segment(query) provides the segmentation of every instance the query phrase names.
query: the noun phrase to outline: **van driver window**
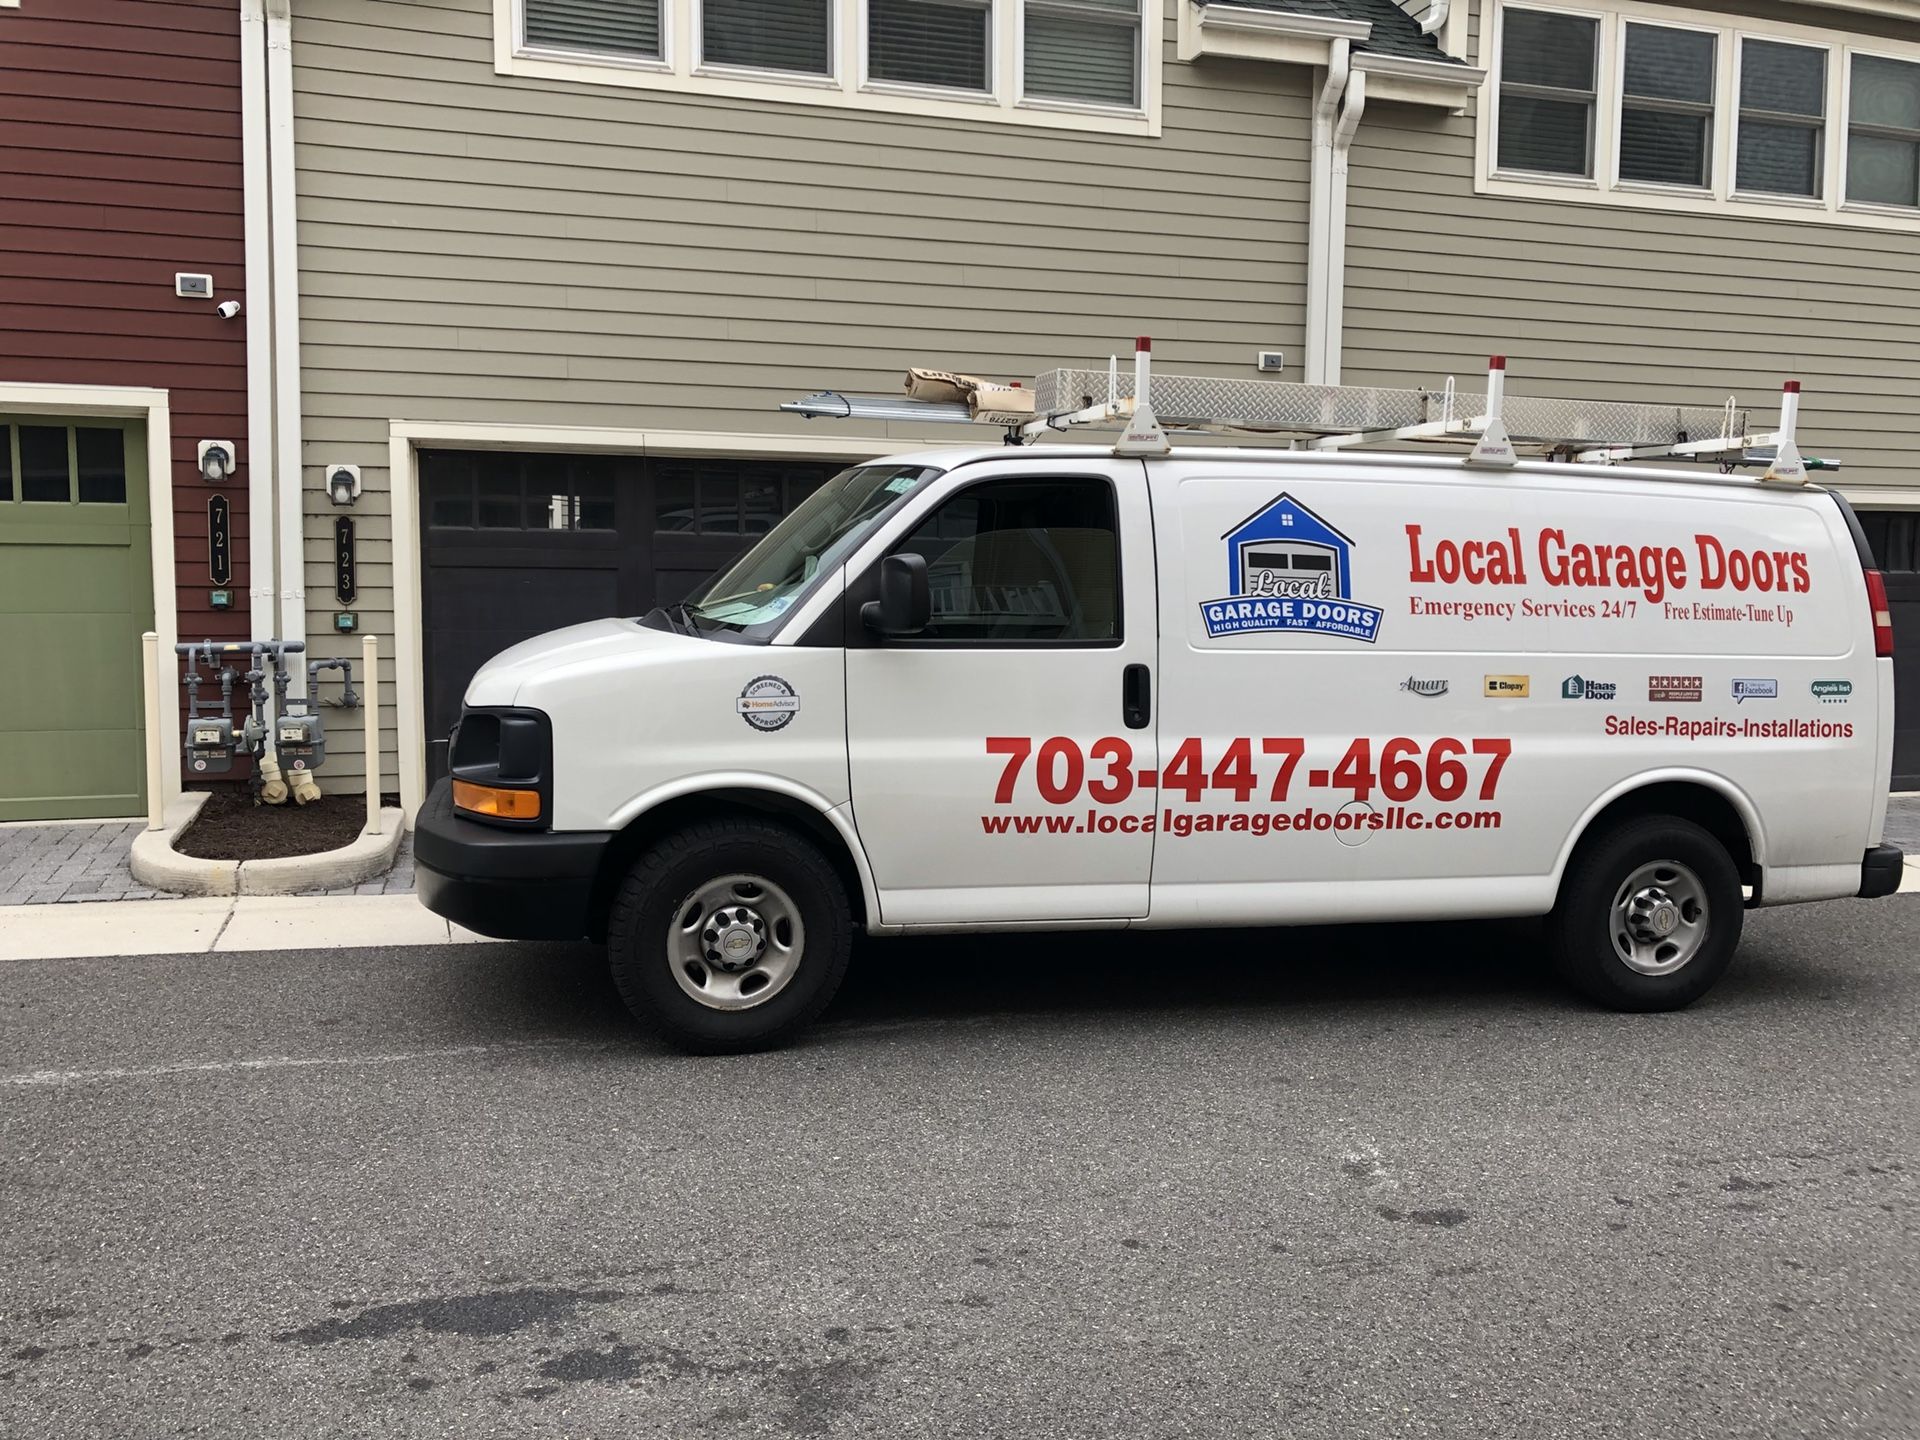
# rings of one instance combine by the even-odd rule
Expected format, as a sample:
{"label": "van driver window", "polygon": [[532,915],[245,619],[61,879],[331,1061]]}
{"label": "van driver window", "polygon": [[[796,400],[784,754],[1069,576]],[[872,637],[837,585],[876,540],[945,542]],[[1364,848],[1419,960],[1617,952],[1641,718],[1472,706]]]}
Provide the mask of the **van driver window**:
{"label": "van driver window", "polygon": [[1089,479],[988,481],[950,498],[897,548],[927,558],[932,620],[919,639],[995,644],[1030,642],[1113,643],[1120,638],[1118,542],[1113,491],[1108,481]]}

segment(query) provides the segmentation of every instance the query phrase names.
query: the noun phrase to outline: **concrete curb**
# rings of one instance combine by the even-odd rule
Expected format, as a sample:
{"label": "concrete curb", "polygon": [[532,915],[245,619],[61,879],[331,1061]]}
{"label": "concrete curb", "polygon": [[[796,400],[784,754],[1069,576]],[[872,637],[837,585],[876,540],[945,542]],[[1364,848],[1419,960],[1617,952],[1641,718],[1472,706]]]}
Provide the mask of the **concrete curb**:
{"label": "concrete curb", "polygon": [[164,829],[143,831],[134,838],[128,859],[133,878],[154,889],[190,896],[231,896],[238,893],[239,862],[200,859],[180,854],[172,846],[210,798],[207,792],[187,792],[166,808]]}
{"label": "concrete curb", "polygon": [[134,879],[154,889],[187,896],[285,895],[305,890],[329,889],[354,885],[383,874],[391,868],[406,829],[404,812],[398,808],[382,809],[380,835],[361,834],[347,846],[313,855],[244,861],[198,859],[178,853],[173,844],[209,799],[207,792],[188,792],[166,810],[165,828],[136,835],[128,859]]}
{"label": "concrete curb", "polygon": [[239,862],[239,893],[247,895],[285,895],[304,890],[333,889],[354,885],[386,873],[392,866],[406,828],[404,813],[400,808],[381,809],[381,833],[372,836],[364,831],[346,847],[310,855]]}

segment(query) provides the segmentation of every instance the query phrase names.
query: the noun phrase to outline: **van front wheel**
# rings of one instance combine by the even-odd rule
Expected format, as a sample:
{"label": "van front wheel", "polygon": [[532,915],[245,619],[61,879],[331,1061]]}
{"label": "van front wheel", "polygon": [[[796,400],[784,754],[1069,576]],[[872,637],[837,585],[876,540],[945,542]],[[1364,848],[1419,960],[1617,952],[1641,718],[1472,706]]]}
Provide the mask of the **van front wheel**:
{"label": "van front wheel", "polygon": [[1570,863],[1550,923],[1550,943],[1562,977],[1591,999],[1616,1010],[1643,1012],[1682,1009],[1704,994],[1728,968],[1742,932],[1743,901],[1737,869],[1721,843],[1697,824],[1670,816],[1632,820],[1582,843]]}
{"label": "van front wheel", "polygon": [[776,825],[750,820],[718,820],[695,824],[662,839],[640,857],[622,883],[609,913],[608,943],[612,977],[636,1019],[678,1048],[697,1053],[737,1052],[779,1044],[816,1017],[827,1005],[844,977],[851,950],[852,923],[845,891],[832,866],[808,839]]}

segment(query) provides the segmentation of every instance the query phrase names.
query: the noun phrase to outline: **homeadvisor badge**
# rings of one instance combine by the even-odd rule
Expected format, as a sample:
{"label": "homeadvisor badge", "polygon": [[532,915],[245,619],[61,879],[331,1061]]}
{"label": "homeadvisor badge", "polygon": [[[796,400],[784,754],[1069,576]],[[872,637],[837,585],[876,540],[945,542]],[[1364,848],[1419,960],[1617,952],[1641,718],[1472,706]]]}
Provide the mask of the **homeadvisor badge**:
{"label": "homeadvisor badge", "polygon": [[1261,631],[1290,631],[1329,634],[1371,643],[1377,639],[1382,610],[1350,599],[1350,564],[1354,542],[1285,493],[1222,536],[1228,551],[1230,596],[1200,604],[1209,637]]}
{"label": "homeadvisor badge", "polygon": [[752,728],[762,731],[777,731],[790,723],[801,706],[793,687],[783,678],[772,675],[761,675],[750,681],[736,701],[736,710]]}

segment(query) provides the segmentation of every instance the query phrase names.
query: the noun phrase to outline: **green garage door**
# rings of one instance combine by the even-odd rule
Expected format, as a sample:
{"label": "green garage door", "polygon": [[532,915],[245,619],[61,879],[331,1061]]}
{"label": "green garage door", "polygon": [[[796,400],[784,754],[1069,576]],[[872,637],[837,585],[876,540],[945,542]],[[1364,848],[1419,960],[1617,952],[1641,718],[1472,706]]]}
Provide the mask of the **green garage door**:
{"label": "green garage door", "polygon": [[0,664],[0,820],[137,816],[146,812],[141,635],[153,622],[145,425],[136,422],[0,417]]}

